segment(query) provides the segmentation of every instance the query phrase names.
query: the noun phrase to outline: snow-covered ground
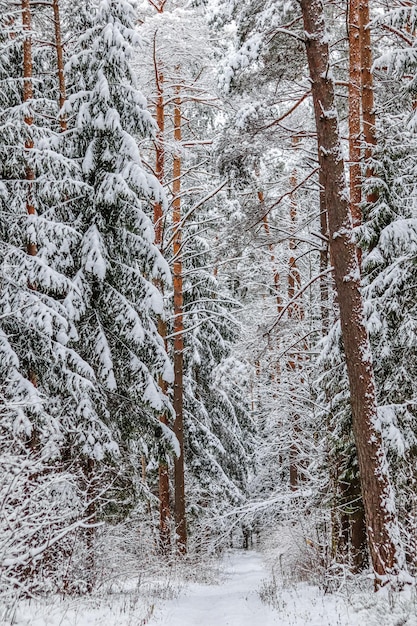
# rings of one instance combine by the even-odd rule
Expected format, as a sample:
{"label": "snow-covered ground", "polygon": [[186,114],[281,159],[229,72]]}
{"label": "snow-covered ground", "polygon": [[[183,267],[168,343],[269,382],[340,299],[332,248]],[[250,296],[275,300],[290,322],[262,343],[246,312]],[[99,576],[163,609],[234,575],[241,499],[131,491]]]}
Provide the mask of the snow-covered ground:
{"label": "snow-covered ground", "polygon": [[[385,620],[381,620],[380,611],[375,611],[373,594],[367,599],[342,593],[336,594],[325,594],[319,587],[303,583],[287,586],[278,580],[272,584],[270,572],[266,570],[262,556],[258,551],[231,551],[226,555],[223,581],[215,585],[189,584],[184,592],[179,597],[164,603],[162,607],[157,608],[148,625],[155,626],[271,626],[276,624],[280,626],[371,626],[417,625],[417,621],[401,621],[402,611],[391,611],[391,617],[386,613],[387,607],[383,600],[381,609],[385,616]],[[273,606],[262,601],[261,597],[273,601]]]}
{"label": "snow-covered ground", "polygon": [[188,584],[186,591],[177,598],[165,603],[161,609],[156,611],[154,618],[149,622],[150,626],[254,626],[258,625],[267,626],[280,623],[277,613],[273,609],[262,603],[259,593],[263,581],[267,576],[261,556],[253,551],[233,551],[226,554],[223,578],[217,585],[204,585],[196,583]]}
{"label": "snow-covered ground", "polygon": [[112,592],[87,598],[55,599],[19,602],[9,614],[0,624],[13,624],[17,626],[240,626],[381,626],[417,626],[417,608],[415,591],[410,588],[401,595],[392,596],[385,590],[375,595],[370,589],[349,591],[345,588],[336,593],[326,595],[320,587],[305,583],[284,584],[279,578],[273,579],[265,566],[262,555],[255,551],[232,550],[226,554],[219,580],[208,584],[167,579],[143,581],[131,581],[118,590],[113,588]]}

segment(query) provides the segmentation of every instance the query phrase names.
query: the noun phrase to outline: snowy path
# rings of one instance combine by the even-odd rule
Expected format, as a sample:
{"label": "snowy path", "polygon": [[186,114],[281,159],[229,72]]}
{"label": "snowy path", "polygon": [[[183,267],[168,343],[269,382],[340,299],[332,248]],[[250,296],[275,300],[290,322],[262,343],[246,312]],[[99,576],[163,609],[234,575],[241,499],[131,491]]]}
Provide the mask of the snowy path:
{"label": "snowy path", "polygon": [[215,585],[190,584],[184,594],[176,599],[165,603],[162,609],[162,614],[156,613],[155,617],[149,622],[149,626],[268,626],[282,623],[276,612],[261,602],[259,595],[259,590],[267,575],[260,555],[256,552],[237,551],[228,554],[225,567],[225,578],[221,584]]}
{"label": "snowy path", "polygon": [[220,584],[187,583],[176,599],[166,600],[148,593],[138,592],[137,581],[122,591],[110,593],[101,596],[65,598],[55,597],[17,603],[12,621],[2,621],[0,605],[0,625],[27,626],[274,626],[411,626],[417,626],[417,595],[411,587],[395,600],[386,593],[375,594],[364,589],[351,594],[326,594],[317,586],[301,582],[288,584],[277,581],[274,608],[261,602],[259,591],[267,592],[271,587],[271,578],[260,554],[254,551],[235,551],[228,552],[223,563],[224,578]]}
{"label": "snowy path", "polygon": [[206,585],[190,583],[178,599],[167,601],[157,607],[153,617],[149,622],[149,626],[333,626],[370,626],[381,622],[363,619],[343,597],[324,593],[317,587],[303,583],[290,587],[279,587],[277,605],[273,608],[261,601],[259,592],[271,579],[260,554],[254,551],[234,551],[227,554],[225,563],[225,578],[219,585]]}

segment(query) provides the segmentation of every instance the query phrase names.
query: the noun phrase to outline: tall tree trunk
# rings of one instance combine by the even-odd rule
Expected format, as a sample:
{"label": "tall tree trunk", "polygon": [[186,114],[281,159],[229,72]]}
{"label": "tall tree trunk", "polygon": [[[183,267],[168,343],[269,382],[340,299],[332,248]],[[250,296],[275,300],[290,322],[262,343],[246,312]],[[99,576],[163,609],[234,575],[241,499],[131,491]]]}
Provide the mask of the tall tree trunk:
{"label": "tall tree trunk", "polygon": [[[164,84],[164,77],[157,60],[156,51],[156,37],[154,43],[154,67],[157,92],[156,107],[156,120],[158,129],[155,148],[156,152],[156,162],[155,173],[160,183],[164,184],[165,170],[165,145],[164,141],[165,119]],[[166,554],[171,544],[170,527],[170,500],[169,467],[166,459],[160,461],[159,466],[159,536],[161,552]],[[154,209],[155,242],[161,253],[163,252],[163,208],[161,202],[155,202]],[[161,316],[158,321],[158,331],[166,346],[167,327],[164,320]],[[159,385],[163,393],[167,394],[167,384],[160,376]],[[168,426],[168,418],[164,412],[159,418],[161,423]],[[158,283],[159,289],[163,287]]]}
{"label": "tall tree trunk", "polygon": [[[270,230],[268,216],[267,214],[262,216],[262,220],[264,231],[267,238],[270,258],[272,268],[273,280],[273,287],[275,295],[278,315],[282,312],[283,305],[282,302],[282,298],[280,292],[280,278],[279,274],[275,255],[274,246],[271,240],[270,234]],[[257,193],[261,208],[264,204],[264,193],[261,189]]]}
{"label": "tall tree trunk", "polygon": [[[300,479],[300,442],[301,436],[300,417],[294,407],[291,414],[291,440],[289,454],[289,477],[291,490],[295,490],[298,488]],[[294,236],[290,236],[289,241],[288,291],[288,298],[290,302],[301,288],[301,276],[297,264],[296,254],[297,244]],[[301,347],[299,344],[295,349],[294,353],[290,352],[287,364],[287,368],[294,377],[296,372],[301,372],[301,366],[300,353]],[[296,230],[297,210],[297,202],[295,192],[290,195],[290,231],[292,232]],[[303,318],[303,310],[301,302],[294,302],[288,309],[288,319],[296,319],[299,323]],[[296,406],[297,390],[298,380],[296,384],[293,379],[290,388],[293,407]],[[290,177],[290,185],[294,190],[297,185],[297,171],[295,168]],[[304,382],[300,377],[299,382]]]}
{"label": "tall tree trunk", "polygon": [[54,29],[55,33],[55,43],[57,59],[57,69],[59,92],[59,98],[60,114],[59,119],[61,132],[67,131],[67,121],[61,111],[66,101],[66,88],[64,70],[64,57],[62,39],[61,24],[59,0],[53,0]]}
{"label": "tall tree trunk", "polygon": [[[360,23],[360,0],[349,0],[349,14],[348,27],[349,49],[349,149],[350,187],[350,210],[354,227],[359,226],[362,222],[361,202],[362,198],[361,148],[362,112],[362,77],[361,64],[362,58],[361,49],[362,39]],[[342,551],[351,556],[353,568],[356,572],[363,568],[366,562],[365,540],[366,542],[366,526],[359,482],[357,478],[352,478],[344,491],[345,509],[341,521],[341,525],[344,530],[341,536],[345,542]],[[361,265],[362,253],[358,247],[357,252],[359,266]]]}
{"label": "tall tree trunk", "polygon": [[[156,161],[155,172],[159,182],[163,185],[165,174],[165,144],[164,140],[165,122],[164,82],[164,76],[156,56],[156,41],[154,38],[154,62],[155,80],[157,92],[156,107],[156,120],[158,129],[155,147],[156,153]],[[163,245],[163,208],[161,202],[154,203],[154,215],[155,237],[156,244],[162,253]]]}
{"label": "tall tree trunk", "polygon": [[180,194],[181,186],[181,155],[178,147],[182,139],[181,118],[181,100],[179,96],[179,87],[177,87],[174,105],[174,139],[177,145],[173,165],[173,252],[174,256],[173,273],[174,301],[174,321],[173,325],[174,339],[174,393],[173,402],[175,413],[174,432],[180,445],[180,455],[174,459],[175,507],[175,520],[177,536],[178,553],[183,554],[187,551],[187,535],[185,505],[184,460],[184,433],[183,404],[183,359],[184,341],[183,334],[184,330],[183,323],[183,284],[182,249],[181,202]]}
{"label": "tall tree trunk", "polygon": [[311,81],[319,150],[319,163],[324,175],[326,205],[328,209],[329,235],[340,314],[342,334],[350,387],[353,428],[358,457],[362,493],[368,531],[367,538],[377,585],[386,575],[397,575],[405,566],[404,554],[400,544],[398,522],[394,508],[394,496],[390,482],[380,431],[377,426],[376,397],[369,341],[364,321],[363,306],[360,290],[360,278],[355,246],[352,240],[352,225],[349,203],[346,193],[346,183],[334,94],[334,84],[329,63],[329,46],[324,24],[322,0],[301,0],[308,62]]}
{"label": "tall tree trunk", "polygon": [[[297,290],[299,290],[301,286],[301,278],[297,263],[295,256],[297,245],[295,237],[291,235],[289,239],[289,248],[290,254],[289,258],[288,279],[288,296],[289,300],[293,299]],[[297,201],[293,192],[290,197],[290,217],[291,231],[295,230],[297,215]],[[290,317],[297,317],[301,320],[303,316],[302,307],[298,302],[294,302],[288,309],[288,313]],[[294,168],[290,178],[290,185],[294,190],[297,185],[297,173]]]}

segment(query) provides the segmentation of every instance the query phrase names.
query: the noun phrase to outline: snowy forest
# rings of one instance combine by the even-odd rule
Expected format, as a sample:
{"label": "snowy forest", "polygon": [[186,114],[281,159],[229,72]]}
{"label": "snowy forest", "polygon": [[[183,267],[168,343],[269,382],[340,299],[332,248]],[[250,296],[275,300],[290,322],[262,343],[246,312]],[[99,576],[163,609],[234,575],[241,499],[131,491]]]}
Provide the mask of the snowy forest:
{"label": "snowy forest", "polygon": [[[355,626],[417,624],[417,287],[417,3],[413,0],[0,0],[0,622],[6,624],[65,624],[208,626],[265,624]],[[179,596],[188,584],[220,585],[222,562],[238,558],[238,568],[264,559],[256,593],[258,613],[249,618],[227,600],[236,620],[211,614],[215,600],[199,615],[161,618],[158,606]],[[319,596],[328,613],[310,617]],[[304,611],[312,588],[317,590],[309,616]]]}

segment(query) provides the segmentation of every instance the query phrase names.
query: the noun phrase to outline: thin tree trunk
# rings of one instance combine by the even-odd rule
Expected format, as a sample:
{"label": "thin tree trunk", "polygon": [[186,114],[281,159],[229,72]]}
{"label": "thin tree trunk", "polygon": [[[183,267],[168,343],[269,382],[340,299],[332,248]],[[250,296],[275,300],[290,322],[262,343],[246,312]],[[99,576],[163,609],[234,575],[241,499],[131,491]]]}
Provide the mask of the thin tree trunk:
{"label": "thin tree trunk", "polygon": [[[259,189],[257,193],[263,215],[262,220],[264,230],[268,243],[268,247],[272,269],[273,285],[273,289],[275,297],[278,316],[282,311],[283,305],[280,290],[280,276],[278,271],[274,248],[274,246],[271,240],[270,229],[269,225],[268,214],[265,214],[263,208],[265,201],[263,189]],[[274,383],[276,379],[279,381],[281,374],[281,367],[278,359],[274,370],[271,370],[271,378]],[[278,353],[279,349],[279,338],[276,336],[273,347]],[[255,175],[258,176],[258,172],[255,168]],[[268,336],[268,343],[270,338]]]}
{"label": "thin tree trunk", "polygon": [[329,280],[325,273],[328,268],[329,262],[328,226],[326,202],[325,201],[325,180],[321,168],[319,171],[319,186],[320,230],[322,236],[320,254],[320,272],[321,276],[320,283],[320,293],[321,311],[322,333],[325,337],[329,331],[330,325],[330,312],[329,308],[330,304],[329,299],[330,293],[329,284]]}
{"label": "thin tree trunk", "polygon": [[[360,0],[349,0],[349,21],[348,25],[349,47],[349,151],[350,177],[350,210],[354,227],[359,226],[362,222],[361,202],[362,198],[361,150],[362,110],[362,72],[361,68],[362,56],[361,50],[363,37],[360,22]],[[346,540],[345,551],[350,554],[354,571],[358,572],[364,565],[366,560],[364,536],[366,538],[366,527],[359,483],[357,479],[352,478],[350,483],[347,487],[345,495],[348,501],[347,510],[342,517],[342,528],[346,529],[342,536]],[[361,265],[362,251],[358,247],[357,252],[359,266]]]}
{"label": "thin tree trunk", "polygon": [[[157,93],[156,107],[157,137],[155,146],[156,152],[156,166],[155,171],[157,179],[163,185],[165,176],[165,146],[164,139],[165,121],[164,76],[157,59],[156,44],[156,34],[153,43],[153,54],[155,78]],[[170,521],[171,517],[169,471],[168,463],[166,459],[159,463],[158,481],[159,485],[159,539],[161,552],[166,555],[171,544],[171,538]],[[163,207],[161,202],[155,202],[154,208],[155,243],[163,254],[163,236],[164,224]],[[161,316],[158,321],[158,331],[164,342],[167,349],[167,328],[164,320]],[[161,0],[157,3],[150,0],[149,4],[161,15],[164,11],[166,0]],[[163,394],[167,394],[167,385],[161,376],[158,383]],[[169,426],[167,415],[164,413],[158,418],[165,426]],[[157,281],[157,286],[162,292],[162,285]]]}
{"label": "thin tree trunk", "polygon": [[301,0],[308,61],[311,81],[319,150],[319,162],[324,175],[326,205],[328,209],[329,235],[340,314],[342,334],[349,380],[352,411],[353,431],[357,450],[360,476],[368,533],[368,543],[377,585],[388,575],[397,575],[405,566],[404,555],[400,544],[398,523],[393,503],[394,496],[390,482],[380,431],[377,426],[376,397],[369,341],[364,321],[363,306],[360,290],[360,278],[355,246],[352,240],[352,225],[349,203],[346,193],[346,184],[334,94],[334,85],[329,62],[329,47],[324,25],[323,6],[321,0]]}
{"label": "thin tree trunk", "polygon": [[[415,37],[416,31],[416,27],[412,25],[412,21],[410,19],[410,14],[405,25],[406,32]],[[417,95],[414,90],[411,94],[411,98],[412,110],[416,112],[417,106]],[[410,8],[414,6],[414,0],[412,1],[409,0],[405,0],[403,4],[408,7]]]}
{"label": "thin tree trunk", "polygon": [[[155,170],[157,178],[162,185],[164,183],[165,171],[165,146],[164,141],[165,119],[164,84],[164,77],[157,60],[156,55],[156,41],[154,38],[154,61],[155,79],[157,91],[156,110],[156,120],[158,129],[155,150],[156,148],[156,165]],[[159,467],[159,532],[160,548],[162,553],[167,553],[171,544],[170,527],[170,498],[169,469],[167,460],[160,460]],[[154,209],[155,242],[161,253],[163,252],[163,208],[161,202],[155,202]],[[158,331],[163,340],[166,348],[166,342],[167,330],[165,321],[161,317],[158,321]],[[159,384],[161,390],[165,395],[167,392],[167,383],[160,377]],[[164,412],[160,417],[160,422],[167,426],[169,425],[167,416]],[[160,289],[163,287],[158,283]]]}
{"label": "thin tree trunk", "polygon": [[[180,554],[184,554],[187,549],[187,535],[185,505],[184,462],[184,435],[183,404],[183,353],[184,347],[183,328],[183,284],[182,253],[181,200],[180,196],[181,184],[181,156],[176,146],[173,165],[173,228],[174,232],[173,245],[174,262],[173,267],[174,309],[174,391],[173,404],[175,412],[174,432],[180,445],[180,455],[174,459],[175,507],[175,520],[177,536],[177,546]],[[179,96],[179,89],[177,86],[174,107],[174,139],[178,146],[182,139],[181,120],[181,100]]]}
{"label": "thin tree trunk", "polygon": [[88,593],[92,593],[95,585],[96,578],[95,565],[96,561],[95,552],[95,545],[96,529],[94,526],[97,522],[97,508],[95,499],[96,493],[96,487],[94,477],[95,471],[95,462],[91,457],[85,460],[86,486],[86,501],[87,506],[86,511],[89,527],[85,530],[86,544],[86,558],[85,562],[86,566],[86,585]]}
{"label": "thin tree trunk", "polygon": [[[277,264],[275,255],[274,246],[270,238],[270,230],[268,218],[268,215],[263,215],[262,221],[264,230],[268,241],[268,246],[272,268],[274,289],[276,301],[278,315],[281,313],[283,305],[282,304],[282,299],[280,293],[280,278],[279,273],[277,268]],[[264,192],[260,189],[257,194],[261,205],[265,204],[264,203]]]}
{"label": "thin tree trunk", "polygon": [[349,90],[348,94],[349,112],[349,160],[350,182],[350,209],[352,217],[353,226],[357,226],[361,224],[362,220],[360,202],[361,204],[361,167],[360,163],[361,157],[360,137],[361,131],[361,53],[359,23],[359,0],[349,0],[349,22],[348,26],[349,46]]}
{"label": "thin tree trunk", "polygon": [[[171,544],[170,525],[170,497],[169,468],[166,460],[159,463],[159,500],[160,504],[159,509],[159,529],[160,549],[163,554],[167,553]],[[163,337],[166,345],[166,323],[161,317],[158,321],[158,330],[161,337]],[[163,394],[167,394],[167,384],[160,376],[159,385]],[[162,424],[169,426],[166,414],[162,414],[159,419]]]}
{"label": "thin tree trunk", "polygon": [[[297,263],[295,256],[295,252],[297,247],[295,236],[290,236],[289,241],[289,250],[290,252],[288,274],[288,296],[289,300],[293,299],[296,292],[301,288],[301,278]],[[290,216],[291,230],[295,230],[297,215],[297,201],[293,192],[290,197]],[[297,317],[301,320],[303,316],[302,307],[299,303],[294,302],[288,310],[288,315],[291,317]],[[294,190],[297,185],[297,173],[295,169],[290,176],[290,185]]]}
{"label": "thin tree trunk", "polygon": [[[295,490],[299,487],[300,475],[300,441],[301,431],[299,422],[300,417],[295,409],[291,413],[291,440],[289,454],[289,477],[291,490]],[[288,290],[288,301],[293,300],[297,291],[301,289],[301,276],[298,268],[295,254],[297,246],[295,237],[290,236],[289,245]],[[295,377],[295,373],[300,371],[300,353],[301,346],[298,346],[298,351],[295,353],[290,353],[287,364],[288,369]],[[290,232],[295,231],[297,216],[297,202],[294,192],[290,197]],[[294,302],[288,309],[288,319],[296,318],[299,323],[303,318],[303,310],[302,305],[298,302]],[[290,387],[290,391],[292,398],[292,405],[296,406],[297,389],[293,379]],[[290,185],[294,190],[297,185],[297,172],[295,168],[290,177]]]}
{"label": "thin tree trunk", "polygon": [[[154,66],[156,87],[157,91],[156,108],[156,120],[158,129],[155,147],[156,153],[156,165],[155,170],[156,176],[162,185],[164,181],[165,171],[165,145],[164,141],[165,119],[164,86],[164,76],[158,64],[156,56],[156,43],[154,39]],[[155,242],[162,253],[163,244],[163,210],[161,202],[154,203]]]}
{"label": "thin tree trunk", "polygon": [[[362,100],[363,134],[365,147],[364,152],[365,163],[367,164],[366,173],[367,178],[372,177],[373,173],[373,169],[370,160],[377,144],[376,131],[376,121],[374,101],[374,95],[373,78],[371,70],[372,62],[371,35],[369,25],[369,4],[368,0],[359,0],[360,51]],[[367,195],[367,201],[371,203],[375,202],[378,197],[377,193],[373,192]]]}
{"label": "thin tree trunk", "polygon": [[57,59],[57,69],[59,92],[59,98],[60,114],[59,119],[61,132],[67,131],[67,121],[61,111],[66,101],[66,88],[64,70],[64,55],[63,50],[61,26],[60,13],[59,0],[53,0],[54,27],[55,31],[55,43]]}
{"label": "thin tree trunk", "polygon": [[[23,42],[23,102],[26,103],[33,99],[33,73],[31,23],[31,19],[30,0],[22,0],[22,18],[23,28],[27,33]],[[33,169],[27,164],[26,169],[27,190],[26,199],[26,210],[29,215],[36,214],[33,197],[33,181],[35,177]],[[28,137],[25,142],[25,149],[27,156],[34,146],[31,136],[30,129],[33,123],[33,119],[31,115],[26,115],[24,121],[28,129]],[[37,256],[37,246],[35,242],[28,242],[27,247],[27,253],[32,256]],[[34,285],[29,286],[34,289]]]}
{"label": "thin tree trunk", "polygon": [[[33,71],[32,48],[32,37],[31,33],[32,29],[31,18],[30,0],[22,0],[22,18],[23,30],[27,33],[24,38],[23,43],[23,102],[26,103],[33,99]],[[31,166],[27,162],[26,167],[26,179],[27,183],[26,198],[26,210],[28,215],[36,215],[33,196],[33,182],[35,177],[35,173]],[[25,141],[25,153],[28,157],[34,146],[33,140],[31,134],[31,127],[33,124],[33,119],[31,115],[26,115],[24,121],[27,128],[28,135]],[[27,254],[31,256],[36,256],[38,251],[36,242],[32,241],[28,241],[26,245]],[[29,366],[28,378],[32,384],[36,387],[38,383],[36,372]],[[34,428],[30,445],[34,448],[37,444],[37,435]],[[36,285],[28,280],[28,287],[32,290],[36,290]]]}

